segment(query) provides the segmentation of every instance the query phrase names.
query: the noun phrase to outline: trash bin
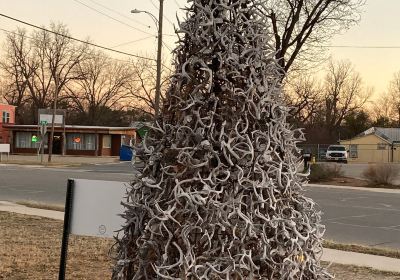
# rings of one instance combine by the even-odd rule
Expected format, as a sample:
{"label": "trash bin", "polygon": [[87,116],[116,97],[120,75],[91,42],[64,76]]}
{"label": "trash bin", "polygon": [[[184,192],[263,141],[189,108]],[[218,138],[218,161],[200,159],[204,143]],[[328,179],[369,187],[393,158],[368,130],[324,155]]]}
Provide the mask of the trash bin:
{"label": "trash bin", "polygon": [[132,148],[130,146],[126,145],[122,145],[120,149],[120,161],[131,161],[133,156]]}

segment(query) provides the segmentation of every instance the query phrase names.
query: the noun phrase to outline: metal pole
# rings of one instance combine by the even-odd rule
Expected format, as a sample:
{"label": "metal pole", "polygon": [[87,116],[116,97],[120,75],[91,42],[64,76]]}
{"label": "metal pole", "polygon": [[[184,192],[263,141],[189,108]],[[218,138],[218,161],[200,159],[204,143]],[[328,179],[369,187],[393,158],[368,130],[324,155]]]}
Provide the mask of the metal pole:
{"label": "metal pole", "polygon": [[48,162],[50,163],[52,160],[52,153],[54,136],[55,126],[55,117],[57,109],[57,101],[59,93],[59,78],[57,73],[56,73],[54,79],[55,77],[55,83],[54,100],[53,105],[52,120],[52,124],[51,129],[49,146],[48,153]]}
{"label": "metal pole", "polygon": [[162,41],[163,20],[163,12],[164,0],[160,0],[158,26],[158,41],[157,62],[157,72],[156,85],[155,106],[155,120],[157,120],[159,113],[160,108],[159,108],[161,89],[161,69]]}
{"label": "metal pole", "polygon": [[62,240],[61,253],[60,260],[59,275],[58,279],[60,280],[64,280],[65,279],[66,269],[68,246],[70,227],[70,221],[72,209],[73,191],[74,184],[74,180],[70,179],[68,181],[66,199],[64,218],[64,224]]}

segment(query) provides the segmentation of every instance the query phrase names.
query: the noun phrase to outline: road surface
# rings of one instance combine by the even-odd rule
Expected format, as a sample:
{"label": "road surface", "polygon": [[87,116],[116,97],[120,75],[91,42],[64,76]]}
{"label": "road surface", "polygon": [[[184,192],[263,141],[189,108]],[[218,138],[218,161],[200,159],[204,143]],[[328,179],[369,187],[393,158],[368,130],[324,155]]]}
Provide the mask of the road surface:
{"label": "road surface", "polygon": [[[327,228],[325,239],[331,240],[343,243],[356,243],[369,246],[386,247],[400,250],[400,193],[380,193],[365,191],[315,187],[306,187],[306,195],[314,199],[317,203],[319,208],[324,212],[323,221]],[[129,163],[120,164],[88,165],[77,168],[56,169],[15,166],[0,166],[0,200],[18,201],[23,200],[32,200],[55,204],[64,204],[67,178],[75,178],[120,181],[128,182],[132,177],[135,171]]]}
{"label": "road surface", "polygon": [[85,165],[80,168],[49,168],[13,165],[0,165],[0,200],[16,201],[29,200],[38,201],[51,204],[65,204],[65,199],[67,180],[70,178],[117,181],[129,182],[136,172],[128,161],[124,163],[96,165]]}

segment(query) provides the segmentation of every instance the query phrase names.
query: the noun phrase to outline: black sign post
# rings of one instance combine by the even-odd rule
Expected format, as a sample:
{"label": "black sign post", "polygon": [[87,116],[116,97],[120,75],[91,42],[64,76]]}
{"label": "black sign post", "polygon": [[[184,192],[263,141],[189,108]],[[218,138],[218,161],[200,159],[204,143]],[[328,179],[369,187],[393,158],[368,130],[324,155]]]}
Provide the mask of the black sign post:
{"label": "black sign post", "polygon": [[60,261],[59,276],[58,280],[65,280],[66,266],[67,260],[68,246],[70,227],[70,221],[72,209],[73,194],[74,180],[72,179],[68,179],[66,199],[64,217],[64,224],[62,240],[61,252]]}

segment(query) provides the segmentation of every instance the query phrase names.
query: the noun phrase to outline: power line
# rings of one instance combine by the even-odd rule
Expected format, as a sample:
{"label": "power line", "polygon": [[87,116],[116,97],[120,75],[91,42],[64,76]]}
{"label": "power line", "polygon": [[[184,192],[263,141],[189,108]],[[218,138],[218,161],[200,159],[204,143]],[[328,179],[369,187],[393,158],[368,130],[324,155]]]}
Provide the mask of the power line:
{"label": "power line", "polygon": [[157,37],[155,36],[151,35],[153,36],[148,36],[143,38],[131,41],[123,43],[122,43],[111,47],[114,48],[115,48],[130,44],[145,40],[147,39]]}
{"label": "power line", "polygon": [[163,40],[162,43],[170,52],[174,52],[173,51]]}
{"label": "power line", "polygon": [[96,12],[113,20],[131,28],[135,30],[149,35],[153,35],[153,34],[146,31],[144,31],[129,24],[125,22],[115,18],[105,13],[82,2],[78,0],[72,0]]}
{"label": "power line", "polygon": [[363,49],[400,49],[400,46],[374,46],[350,45],[329,45],[325,46],[321,46],[319,47],[328,48],[346,48]]}
{"label": "power line", "polygon": [[110,8],[104,5],[93,0],[88,0],[91,2],[101,7],[102,7],[107,10],[117,14],[131,21],[143,26],[147,28],[151,28],[151,26],[145,24],[139,21],[127,16],[124,14],[120,12]]}
{"label": "power line", "polygon": [[176,1],[178,0],[174,0],[175,3],[178,8],[181,9],[180,4]]}
{"label": "power line", "polygon": [[44,31],[60,36],[64,37],[68,39],[92,46],[109,51],[129,56],[148,60],[157,61],[154,59],[134,54],[132,54],[120,51],[107,47],[81,40],[76,38],[47,29],[43,27],[40,27],[36,25],[17,19],[0,13],[0,16],[4,17],[9,19],[41,30]]}

